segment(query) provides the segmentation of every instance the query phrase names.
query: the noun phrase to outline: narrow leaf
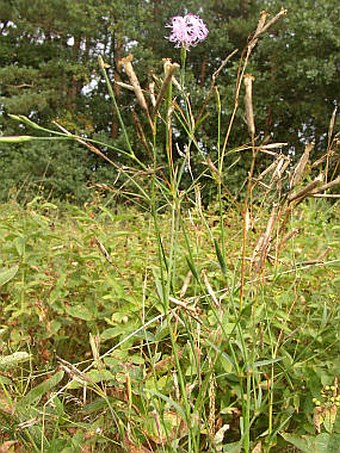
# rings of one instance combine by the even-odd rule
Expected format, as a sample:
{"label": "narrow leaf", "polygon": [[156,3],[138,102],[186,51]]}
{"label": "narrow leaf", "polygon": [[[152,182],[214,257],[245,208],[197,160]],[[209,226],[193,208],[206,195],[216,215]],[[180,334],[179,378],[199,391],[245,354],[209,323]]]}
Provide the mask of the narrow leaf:
{"label": "narrow leaf", "polygon": [[194,263],[190,256],[186,255],[185,257],[188,265],[193,275],[198,282],[200,281],[200,279]]}
{"label": "narrow leaf", "polygon": [[53,376],[35,387],[26,394],[21,400],[19,404],[23,406],[27,405],[31,405],[39,403],[41,399],[46,393],[50,391],[63,379],[64,375],[64,371],[59,371]]}
{"label": "narrow leaf", "polygon": [[26,135],[22,135],[20,136],[0,136],[0,142],[5,143],[19,143],[26,142],[34,140],[34,137]]}
{"label": "narrow leaf", "polygon": [[227,268],[222,252],[220,248],[216,239],[214,239],[214,243],[216,255],[218,259],[219,264],[224,275],[225,276],[226,276]]}

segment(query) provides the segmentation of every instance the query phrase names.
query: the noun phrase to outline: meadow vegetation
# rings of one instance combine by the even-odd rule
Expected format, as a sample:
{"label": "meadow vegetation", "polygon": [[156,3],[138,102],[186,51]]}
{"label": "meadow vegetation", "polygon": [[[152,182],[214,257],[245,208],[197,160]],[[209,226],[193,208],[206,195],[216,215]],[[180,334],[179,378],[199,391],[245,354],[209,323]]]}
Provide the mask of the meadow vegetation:
{"label": "meadow vegetation", "polygon": [[[172,273],[168,312],[164,311],[156,233],[149,215],[130,208],[123,208],[114,213],[99,204],[82,209],[34,201],[26,209],[10,203],[1,206],[1,331],[0,392],[1,442],[17,451],[217,451],[241,451],[241,439],[249,429],[251,450],[260,444],[275,451],[287,451],[287,441],[306,451],[313,445],[314,451],[336,451],[339,439],[339,417],[336,418],[337,380],[339,373],[339,241],[335,206],[313,199],[299,207],[289,220],[289,231],[299,231],[281,247],[280,259],[268,260],[260,274],[251,277],[253,283],[246,281],[243,307],[240,311],[239,275],[241,264],[242,218],[233,208],[223,216],[227,255],[222,269],[212,237],[219,238],[216,213],[207,211],[203,220],[196,208],[182,214],[183,231],[177,235],[176,268],[168,268]],[[266,227],[269,214],[259,210],[255,215],[256,227],[249,240],[246,255],[250,257],[257,239]],[[172,239],[170,215],[163,214],[159,224],[164,254],[168,255]],[[331,398],[323,398],[321,392],[331,388]],[[186,388],[182,393],[180,379]]]}

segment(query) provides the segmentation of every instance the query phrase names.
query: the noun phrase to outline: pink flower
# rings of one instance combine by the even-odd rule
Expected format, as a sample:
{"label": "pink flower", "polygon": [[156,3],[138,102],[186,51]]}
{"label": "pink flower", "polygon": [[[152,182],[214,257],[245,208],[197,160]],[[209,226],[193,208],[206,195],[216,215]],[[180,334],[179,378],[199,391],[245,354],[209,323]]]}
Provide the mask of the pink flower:
{"label": "pink flower", "polygon": [[207,27],[199,16],[190,13],[184,16],[175,16],[171,19],[171,23],[165,26],[168,28],[171,28],[171,35],[167,38],[171,42],[176,43],[175,48],[185,47],[188,51],[190,46],[196,46],[200,42],[206,39],[209,32]]}

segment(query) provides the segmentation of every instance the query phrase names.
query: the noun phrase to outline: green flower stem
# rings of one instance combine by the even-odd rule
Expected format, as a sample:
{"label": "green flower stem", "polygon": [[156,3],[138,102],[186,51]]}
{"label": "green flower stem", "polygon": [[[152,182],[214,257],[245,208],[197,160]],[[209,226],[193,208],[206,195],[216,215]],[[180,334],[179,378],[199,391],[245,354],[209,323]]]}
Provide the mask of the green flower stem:
{"label": "green flower stem", "polygon": [[220,95],[217,86],[216,89],[216,97],[217,119],[217,143],[218,165],[218,177],[217,181],[218,185],[218,198],[219,206],[220,228],[221,250],[222,254],[222,258],[223,262],[226,262],[226,250],[224,229],[223,216],[223,199],[222,201],[223,169],[224,157],[221,153],[221,112],[222,112]]}
{"label": "green flower stem", "polygon": [[176,197],[175,186],[175,175],[173,159],[172,148],[172,111],[173,107],[172,102],[172,81],[170,81],[167,88],[166,107],[166,127],[165,142],[168,162],[169,176],[170,179],[171,193],[174,198]]}
{"label": "green flower stem", "polygon": [[181,61],[180,80],[180,84],[183,91],[184,93],[185,91],[185,73],[186,63],[187,51],[185,47],[183,45],[181,48]]}
{"label": "green flower stem", "polygon": [[136,160],[136,157],[131,145],[131,143],[126,129],[125,124],[121,115],[114,92],[113,91],[112,86],[106,71],[105,64],[102,57],[100,55],[99,60],[99,65],[105,80],[109,94],[113,103],[119,122],[123,132],[124,137],[132,158]]}

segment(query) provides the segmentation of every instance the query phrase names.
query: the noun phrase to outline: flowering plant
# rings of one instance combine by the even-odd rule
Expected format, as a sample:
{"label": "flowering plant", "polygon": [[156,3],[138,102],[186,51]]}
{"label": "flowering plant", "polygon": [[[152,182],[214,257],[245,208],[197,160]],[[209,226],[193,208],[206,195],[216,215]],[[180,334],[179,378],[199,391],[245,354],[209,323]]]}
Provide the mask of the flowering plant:
{"label": "flowering plant", "polygon": [[171,42],[176,43],[175,47],[178,48],[182,47],[189,51],[189,46],[196,46],[200,42],[206,39],[209,32],[207,27],[203,21],[199,16],[190,13],[183,16],[176,16],[172,17],[171,22],[165,27],[171,28],[171,35],[167,38]]}

